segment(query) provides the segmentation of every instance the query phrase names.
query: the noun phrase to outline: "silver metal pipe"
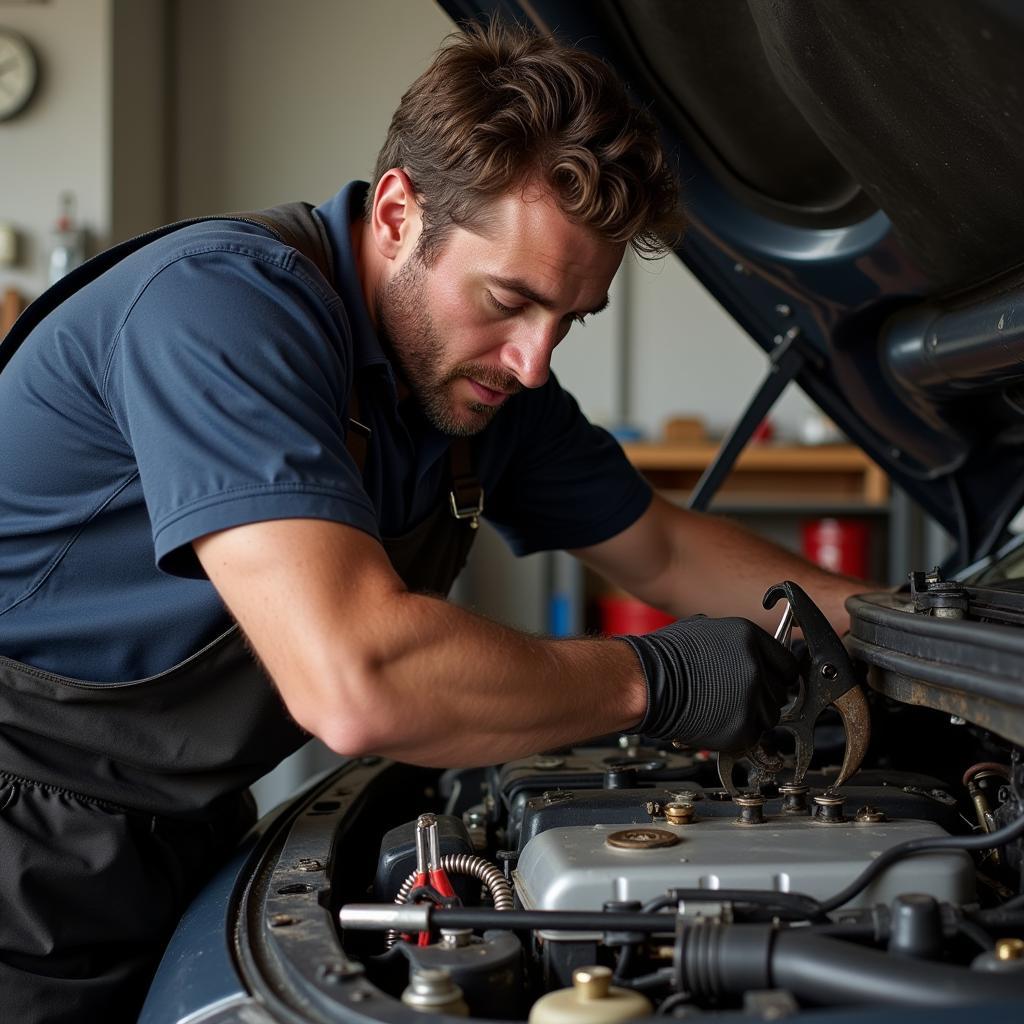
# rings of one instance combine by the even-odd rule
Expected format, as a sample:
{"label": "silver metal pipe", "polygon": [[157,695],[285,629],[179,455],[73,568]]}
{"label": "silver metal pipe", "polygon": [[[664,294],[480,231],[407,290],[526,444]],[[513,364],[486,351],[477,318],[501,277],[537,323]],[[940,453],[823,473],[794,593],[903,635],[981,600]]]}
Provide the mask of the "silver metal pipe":
{"label": "silver metal pipe", "polygon": [[391,929],[401,932],[417,933],[429,930],[429,916],[431,908],[430,904],[347,904],[339,910],[339,919],[342,927],[353,930],[384,931]]}

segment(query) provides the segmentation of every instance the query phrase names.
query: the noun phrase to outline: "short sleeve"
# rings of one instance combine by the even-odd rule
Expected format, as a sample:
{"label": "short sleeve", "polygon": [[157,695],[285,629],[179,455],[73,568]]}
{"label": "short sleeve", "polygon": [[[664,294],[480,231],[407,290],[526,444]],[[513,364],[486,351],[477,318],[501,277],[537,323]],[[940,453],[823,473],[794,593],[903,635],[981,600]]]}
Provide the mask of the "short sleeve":
{"label": "short sleeve", "polygon": [[204,534],[256,521],[294,517],[334,519],[378,536],[375,512],[363,488],[358,469],[345,448],[345,421],[351,366],[345,312],[286,258],[217,249],[191,253],[172,260],[148,281],[120,329],[104,379],[104,400],[134,452],[152,530],[158,566],[173,575],[203,576],[190,544]]}
{"label": "short sleeve", "polygon": [[587,547],[611,538],[633,524],[650,505],[652,489],[629,462],[617,441],[605,430],[590,423],[573,398],[552,374],[543,388],[517,395],[516,421],[508,436],[514,448],[494,494],[486,497],[486,513],[518,556],[539,551]]}

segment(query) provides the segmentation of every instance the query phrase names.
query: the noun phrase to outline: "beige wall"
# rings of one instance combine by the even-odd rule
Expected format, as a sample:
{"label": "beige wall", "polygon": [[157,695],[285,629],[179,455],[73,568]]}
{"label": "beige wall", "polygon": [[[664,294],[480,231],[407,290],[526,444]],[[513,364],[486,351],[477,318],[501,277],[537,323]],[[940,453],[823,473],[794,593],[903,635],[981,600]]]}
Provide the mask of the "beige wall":
{"label": "beige wall", "polygon": [[296,199],[322,202],[350,178],[368,178],[392,113],[403,91],[454,25],[434,2],[421,0],[180,0],[174,5],[177,97],[175,175],[175,213],[181,216],[263,206]]}
{"label": "beige wall", "polygon": [[45,284],[46,238],[58,212],[58,195],[67,189],[75,193],[80,218],[100,244],[107,240],[110,218],[109,172],[110,114],[109,104],[111,0],[52,0],[44,4],[0,6],[0,24],[24,35],[35,45],[41,66],[39,86],[31,105],[10,121],[0,122],[0,221],[14,226],[20,238],[21,259],[15,268],[0,268],[0,291],[11,285],[31,297]]}

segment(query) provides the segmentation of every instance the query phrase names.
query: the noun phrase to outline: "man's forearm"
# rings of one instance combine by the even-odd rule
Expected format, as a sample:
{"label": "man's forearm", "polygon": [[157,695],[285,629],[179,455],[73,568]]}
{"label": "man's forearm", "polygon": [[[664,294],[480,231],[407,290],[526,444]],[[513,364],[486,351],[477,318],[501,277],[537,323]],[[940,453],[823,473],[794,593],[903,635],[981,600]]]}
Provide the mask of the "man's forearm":
{"label": "man's forearm", "polygon": [[872,585],[825,572],[805,560],[720,517],[690,512],[655,494],[649,510],[635,524],[612,539],[575,553],[602,575],[647,602],[679,616],[701,613],[713,616],[743,616],[770,630],[780,617],[778,612],[765,610],[760,603],[768,586],[788,578],[803,587],[841,633],[848,628],[848,616],[843,606],[848,595],[870,589]]}
{"label": "man's forearm", "polygon": [[793,580],[809,593],[839,633],[847,630],[850,623],[843,604],[849,595],[872,588],[869,584],[822,570],[804,559],[720,517],[687,512],[685,525],[675,535],[671,562],[653,585],[661,604],[676,614],[742,615],[771,630],[779,619],[779,611],[766,611],[760,603],[768,587],[784,579]]}
{"label": "man's forearm", "polygon": [[337,682],[336,733],[325,727],[323,738],[337,750],[354,743],[358,752],[371,751],[409,762],[443,766],[493,763],[636,726],[646,707],[646,693],[637,657],[625,643],[599,638],[557,640],[534,637],[503,626],[437,599],[401,592],[382,612],[379,621],[388,625],[370,644],[371,670]]}

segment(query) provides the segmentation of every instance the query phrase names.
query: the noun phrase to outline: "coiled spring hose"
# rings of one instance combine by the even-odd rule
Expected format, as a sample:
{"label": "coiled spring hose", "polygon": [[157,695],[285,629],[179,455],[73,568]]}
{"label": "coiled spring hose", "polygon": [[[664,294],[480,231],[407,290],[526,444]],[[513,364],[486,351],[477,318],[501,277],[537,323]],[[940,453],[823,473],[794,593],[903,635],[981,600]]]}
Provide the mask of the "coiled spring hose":
{"label": "coiled spring hose", "polygon": [[[464,853],[442,855],[440,865],[446,874],[475,877],[488,889],[495,911],[511,911],[515,905],[511,887],[500,869],[482,857]],[[417,877],[417,872],[413,871],[403,882],[394,899],[395,904],[404,904],[413,888]],[[389,930],[386,937],[387,948],[391,948],[400,935],[396,930]]]}

